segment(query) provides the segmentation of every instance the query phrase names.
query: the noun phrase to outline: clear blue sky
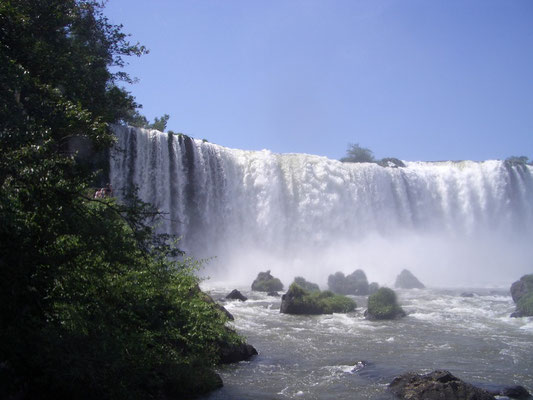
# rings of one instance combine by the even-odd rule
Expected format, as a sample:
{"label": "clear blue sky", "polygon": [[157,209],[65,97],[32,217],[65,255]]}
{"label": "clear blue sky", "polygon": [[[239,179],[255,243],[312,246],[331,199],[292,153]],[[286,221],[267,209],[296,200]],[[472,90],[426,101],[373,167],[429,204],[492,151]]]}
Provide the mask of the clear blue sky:
{"label": "clear blue sky", "polygon": [[500,159],[512,155],[525,155],[533,159],[533,0],[153,0],[109,0],[104,12],[113,23],[123,23],[125,32],[149,48],[150,54],[130,61],[127,71],[141,81],[128,88],[143,106],[142,112],[151,120],[166,113],[170,114],[169,129],[232,148],[308,153],[337,158],[343,157],[348,143],[358,143],[373,150],[376,157],[394,156],[406,160]]}

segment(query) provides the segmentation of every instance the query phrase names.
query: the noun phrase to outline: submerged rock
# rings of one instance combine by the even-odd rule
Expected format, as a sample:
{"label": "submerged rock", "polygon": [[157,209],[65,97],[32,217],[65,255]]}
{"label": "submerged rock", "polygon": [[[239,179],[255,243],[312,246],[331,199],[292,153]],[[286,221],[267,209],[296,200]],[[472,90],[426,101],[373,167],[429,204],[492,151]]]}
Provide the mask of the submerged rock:
{"label": "submerged rock", "polygon": [[460,297],[470,298],[474,297],[474,293],[470,292],[464,292],[460,294]]}
{"label": "submerged rock", "polygon": [[516,311],[511,314],[511,317],[520,317],[533,316],[533,274],[531,274],[522,276],[520,280],[513,283],[510,290],[512,298],[516,305]]}
{"label": "submerged rock", "polygon": [[437,370],[425,375],[419,375],[412,372],[404,374],[394,379],[389,386],[389,390],[397,397],[401,399],[416,400],[493,400],[496,398],[487,391],[476,387],[457,378],[448,371],[442,370]]}
{"label": "submerged rock", "polygon": [[252,284],[252,290],[255,291],[270,292],[275,291],[279,291],[283,290],[283,285],[279,279],[274,277],[270,274],[270,270],[264,272],[260,272],[257,277]]}
{"label": "submerged rock", "polygon": [[346,276],[341,272],[337,272],[328,277],[328,288],[335,293],[346,295],[367,295],[369,291],[369,284],[366,275],[363,270],[359,269]]}
{"label": "submerged rock", "polygon": [[243,301],[243,302],[247,300],[247,297],[242,294],[239,290],[235,289],[234,288],[226,297],[226,299],[237,300]]}
{"label": "submerged rock", "polygon": [[395,319],[403,317],[407,314],[403,310],[397,303],[396,293],[392,289],[383,287],[379,289],[373,294],[368,297],[368,308],[364,314],[367,320],[380,320]]}
{"label": "submerged rock", "polygon": [[404,268],[397,277],[395,283],[395,288],[406,289],[422,289],[426,287],[408,270]]}
{"label": "submerged rock", "polygon": [[281,313],[305,315],[313,315],[339,313],[346,313],[352,311],[356,308],[356,303],[351,299],[342,295],[335,294],[330,291],[309,291],[302,288],[299,285],[292,283],[287,293],[283,295],[280,310]]}

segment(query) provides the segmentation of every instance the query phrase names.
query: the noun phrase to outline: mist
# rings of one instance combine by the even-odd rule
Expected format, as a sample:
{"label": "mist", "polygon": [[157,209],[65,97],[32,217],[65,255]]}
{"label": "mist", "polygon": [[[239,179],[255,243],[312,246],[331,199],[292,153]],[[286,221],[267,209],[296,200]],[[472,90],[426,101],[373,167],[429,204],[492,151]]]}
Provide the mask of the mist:
{"label": "mist", "polygon": [[507,287],[522,275],[533,271],[533,167],[494,160],[482,162],[406,162],[406,168],[386,168],[373,164],[346,163],[306,154],[275,154],[268,151],[247,151],[231,149],[182,136],[120,126],[117,130],[118,144],[111,160],[111,181],[118,194],[134,186],[138,187],[141,199],[155,205],[165,216],[158,227],[158,231],[181,236],[180,247],[191,256],[208,259],[201,273],[210,279],[248,286],[259,271],[270,270],[287,285],[298,275],[318,283],[325,289],[328,275],[337,271],[350,273],[359,267],[365,271],[369,280],[384,285],[392,285],[398,273],[406,267],[429,287]]}

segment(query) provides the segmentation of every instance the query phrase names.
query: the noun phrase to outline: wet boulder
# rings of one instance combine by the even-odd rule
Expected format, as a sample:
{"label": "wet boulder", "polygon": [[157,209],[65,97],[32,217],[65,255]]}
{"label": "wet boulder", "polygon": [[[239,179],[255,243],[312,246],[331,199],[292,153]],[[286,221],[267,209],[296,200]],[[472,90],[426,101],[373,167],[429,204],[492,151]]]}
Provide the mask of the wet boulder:
{"label": "wet boulder", "polygon": [[359,269],[346,276],[341,272],[337,272],[328,277],[328,286],[330,290],[337,294],[350,295],[367,295],[369,291],[369,284],[366,275],[363,270]]}
{"label": "wet boulder", "polygon": [[243,301],[243,302],[247,300],[247,297],[242,294],[239,290],[235,289],[234,288],[226,297],[226,299],[233,300],[238,300]]}
{"label": "wet boulder", "polygon": [[281,313],[304,315],[313,315],[339,313],[345,313],[353,311],[356,307],[356,302],[346,296],[335,294],[330,291],[308,291],[293,282],[286,294],[283,295],[280,310]]}
{"label": "wet boulder", "polygon": [[424,289],[425,287],[409,270],[405,269],[397,276],[395,283],[395,288],[404,289]]}
{"label": "wet boulder", "polygon": [[533,316],[533,274],[528,275],[524,275],[520,280],[513,283],[510,290],[512,298],[516,305],[516,311],[510,317],[518,317]]}
{"label": "wet boulder", "polygon": [[457,378],[448,371],[442,370],[437,370],[425,375],[421,375],[411,372],[402,375],[394,379],[387,389],[400,399],[411,400],[493,400],[496,398],[487,391],[476,387]]}
{"label": "wet boulder", "polygon": [[367,320],[386,320],[404,317],[406,314],[397,301],[396,293],[392,289],[383,287],[368,297],[368,308],[364,314]]}
{"label": "wet boulder", "polygon": [[260,272],[257,277],[253,282],[251,287],[253,291],[269,292],[278,291],[283,291],[283,285],[279,279],[274,277],[270,274],[270,270],[264,272]]}
{"label": "wet boulder", "polygon": [[[251,345],[244,342],[238,342],[234,343],[226,342],[219,342],[219,363],[222,364],[236,363],[237,362],[248,360],[253,356],[258,354],[257,350]],[[231,328],[226,327],[227,331],[232,331]]]}

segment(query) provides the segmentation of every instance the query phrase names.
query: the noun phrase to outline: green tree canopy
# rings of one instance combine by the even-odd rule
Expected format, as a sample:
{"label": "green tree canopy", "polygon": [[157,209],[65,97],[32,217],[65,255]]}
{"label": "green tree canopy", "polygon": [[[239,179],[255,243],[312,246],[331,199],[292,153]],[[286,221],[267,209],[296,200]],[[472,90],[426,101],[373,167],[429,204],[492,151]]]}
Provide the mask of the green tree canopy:
{"label": "green tree canopy", "polygon": [[346,152],[346,156],[340,159],[341,162],[363,163],[365,162],[372,163],[376,161],[371,150],[367,148],[362,147],[358,144],[349,144]]}
{"label": "green tree canopy", "polygon": [[1,0],[0,9],[0,272],[0,398],[43,399],[121,399],[182,397],[214,387],[219,383],[211,368],[217,359],[217,343],[223,340],[239,340],[224,327],[225,321],[198,289],[194,261],[179,257],[180,252],[163,236],[154,235],[150,224],[159,216],[154,210],[134,198],[125,205],[112,198],[95,199],[91,187],[96,172],[69,152],[69,144],[74,137],[82,138],[96,151],[108,149],[115,141],[108,124],[125,122],[135,114],[137,105],[131,95],[116,85],[122,80],[131,80],[123,71],[110,73],[110,67],[123,67],[127,56],[141,55],[146,51],[142,46],[130,43],[120,26],[111,25],[104,16],[99,2],[91,0]]}

